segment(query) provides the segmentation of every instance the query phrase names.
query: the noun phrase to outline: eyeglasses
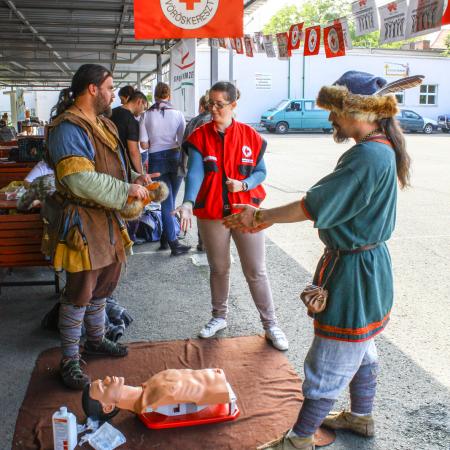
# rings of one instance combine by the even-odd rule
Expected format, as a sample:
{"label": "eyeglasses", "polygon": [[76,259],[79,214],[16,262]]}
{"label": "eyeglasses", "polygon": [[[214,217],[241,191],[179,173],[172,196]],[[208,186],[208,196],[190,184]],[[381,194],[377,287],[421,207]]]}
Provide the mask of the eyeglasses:
{"label": "eyeglasses", "polygon": [[225,103],[210,101],[208,101],[209,108],[212,109],[214,107],[215,107],[220,110],[224,108],[226,106],[230,104],[231,104],[231,102]]}

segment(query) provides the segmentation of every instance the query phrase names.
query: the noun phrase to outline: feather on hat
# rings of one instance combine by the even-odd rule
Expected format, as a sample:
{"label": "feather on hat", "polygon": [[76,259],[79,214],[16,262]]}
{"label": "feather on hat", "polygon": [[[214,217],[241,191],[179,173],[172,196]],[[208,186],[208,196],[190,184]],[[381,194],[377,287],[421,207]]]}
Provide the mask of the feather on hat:
{"label": "feather on hat", "polygon": [[347,115],[361,121],[374,122],[378,120],[393,117],[398,113],[398,107],[396,97],[390,94],[414,87],[422,83],[424,76],[419,75],[404,78],[388,84],[384,78],[378,77],[368,73],[355,71],[348,71],[341,76],[332,86],[323,86],[319,92],[317,100],[317,105],[322,108],[340,115]]}

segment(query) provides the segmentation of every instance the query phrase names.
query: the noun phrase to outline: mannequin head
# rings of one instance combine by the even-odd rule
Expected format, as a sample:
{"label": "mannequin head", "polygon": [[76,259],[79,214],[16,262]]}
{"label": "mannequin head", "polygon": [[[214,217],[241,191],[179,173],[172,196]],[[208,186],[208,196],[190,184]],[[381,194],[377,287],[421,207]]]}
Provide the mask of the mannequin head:
{"label": "mannequin head", "polygon": [[123,388],[124,378],[112,377],[113,378],[107,377],[103,380],[97,380],[85,386],[83,390],[82,401],[83,409],[88,417],[104,421],[108,420],[115,416],[120,410],[115,406],[120,398],[121,389]]}

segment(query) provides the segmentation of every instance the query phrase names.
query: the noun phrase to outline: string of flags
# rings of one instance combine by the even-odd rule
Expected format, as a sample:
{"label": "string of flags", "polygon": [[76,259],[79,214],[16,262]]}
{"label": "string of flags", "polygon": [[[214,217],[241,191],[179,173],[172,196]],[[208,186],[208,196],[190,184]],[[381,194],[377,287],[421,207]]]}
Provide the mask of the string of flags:
{"label": "string of flags", "polygon": [[[447,9],[444,14],[445,0],[397,0],[377,7],[375,0],[356,0],[351,5],[352,15],[351,17],[355,24],[355,35],[359,37],[375,31],[380,31],[379,44],[392,43],[439,31],[443,25],[450,24],[450,1],[448,1]],[[342,17],[324,25],[315,25],[304,28],[304,22],[291,25],[288,32],[264,35],[261,31],[235,38],[209,38],[210,47],[232,49],[238,54],[244,54],[248,57],[252,57],[257,53],[264,53],[270,58],[288,59],[292,55],[292,51],[303,47],[304,56],[313,56],[319,54],[322,38],[326,57],[329,58],[345,56],[347,50],[352,49],[352,44],[347,17]]]}

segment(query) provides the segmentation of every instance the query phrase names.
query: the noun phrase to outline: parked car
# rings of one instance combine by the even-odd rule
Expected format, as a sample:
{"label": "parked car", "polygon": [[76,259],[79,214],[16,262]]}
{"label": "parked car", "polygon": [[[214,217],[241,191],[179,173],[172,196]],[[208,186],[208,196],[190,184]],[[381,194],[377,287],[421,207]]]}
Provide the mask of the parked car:
{"label": "parked car", "polygon": [[270,132],[275,132],[281,134],[287,133],[290,130],[321,130],[327,133],[332,131],[332,125],[328,118],[330,112],[317,108],[315,100],[305,99],[287,99],[279,102],[278,105],[264,112],[261,117],[261,126],[265,128]]}
{"label": "parked car", "polygon": [[401,126],[404,131],[417,132],[422,132],[426,134],[430,134],[434,131],[438,129],[438,125],[437,121],[429,118],[423,117],[414,111],[410,110],[401,109],[399,114],[396,117],[400,123]]}
{"label": "parked car", "polygon": [[444,133],[449,133],[450,131],[450,114],[446,114],[438,116],[438,124]]}

